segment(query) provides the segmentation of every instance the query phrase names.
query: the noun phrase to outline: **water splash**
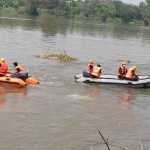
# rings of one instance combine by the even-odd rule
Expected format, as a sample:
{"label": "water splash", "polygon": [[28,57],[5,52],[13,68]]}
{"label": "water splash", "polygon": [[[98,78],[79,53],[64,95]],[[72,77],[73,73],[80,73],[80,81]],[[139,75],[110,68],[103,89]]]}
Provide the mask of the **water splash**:
{"label": "water splash", "polygon": [[93,98],[92,98],[88,95],[81,95],[76,94],[72,95],[67,95],[68,97],[77,99],[86,100],[93,100]]}

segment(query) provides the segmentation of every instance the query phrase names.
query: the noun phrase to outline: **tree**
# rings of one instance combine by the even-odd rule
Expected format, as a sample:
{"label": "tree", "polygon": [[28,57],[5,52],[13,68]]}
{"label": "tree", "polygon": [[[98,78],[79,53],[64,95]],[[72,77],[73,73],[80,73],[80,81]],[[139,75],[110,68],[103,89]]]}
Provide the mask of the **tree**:
{"label": "tree", "polygon": [[27,11],[28,14],[31,15],[38,15],[37,6],[38,8],[37,1],[35,0],[29,0]]}
{"label": "tree", "polygon": [[146,0],[147,5],[149,5],[150,7],[150,0]]}
{"label": "tree", "polygon": [[140,2],[139,5],[139,7],[144,7],[146,4],[144,2]]}

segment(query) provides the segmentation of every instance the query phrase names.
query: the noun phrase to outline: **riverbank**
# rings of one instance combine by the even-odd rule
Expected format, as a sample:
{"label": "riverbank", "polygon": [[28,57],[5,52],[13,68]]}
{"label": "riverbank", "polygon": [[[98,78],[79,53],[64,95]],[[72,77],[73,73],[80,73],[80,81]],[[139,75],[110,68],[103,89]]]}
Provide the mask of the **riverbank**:
{"label": "riverbank", "polygon": [[150,13],[149,11],[150,7],[150,3],[148,0],[146,3],[142,2],[137,6],[124,3],[121,1],[113,1],[111,0],[107,2],[100,0],[101,1],[93,0],[90,1],[86,0],[84,1],[80,0],[76,1],[72,0],[71,1],[61,0],[54,1],[44,0],[15,0],[17,1],[11,0],[9,0],[4,2],[0,2],[0,8],[3,13],[15,13],[33,15],[45,15],[43,14],[53,15],[57,17],[67,18],[71,18],[89,20],[97,20],[100,22],[107,23],[120,24],[141,25],[149,26],[150,24]]}
{"label": "riverbank", "polygon": [[[131,21],[127,23],[123,22],[121,18],[108,18],[104,21],[102,20],[98,17],[91,15],[90,15],[87,17],[83,15],[74,15],[71,17],[68,18],[71,19],[78,19],[85,20],[89,20],[93,21],[91,20],[99,21],[101,23],[105,23],[119,25],[126,25],[124,24],[128,25],[143,26],[145,25],[143,21],[139,20],[135,20],[131,22]],[[28,12],[27,14],[27,9],[24,7],[14,8],[11,7],[7,8],[1,8],[0,11],[0,15],[11,15],[9,16],[18,15],[16,14],[21,15],[27,15],[29,16]],[[59,15],[57,14],[61,12],[57,12],[57,10],[51,9],[53,10],[44,9],[40,8],[37,9],[38,15],[39,16],[49,15],[55,17],[67,18],[65,17],[64,16],[59,14]],[[147,26],[149,26],[148,24]]]}

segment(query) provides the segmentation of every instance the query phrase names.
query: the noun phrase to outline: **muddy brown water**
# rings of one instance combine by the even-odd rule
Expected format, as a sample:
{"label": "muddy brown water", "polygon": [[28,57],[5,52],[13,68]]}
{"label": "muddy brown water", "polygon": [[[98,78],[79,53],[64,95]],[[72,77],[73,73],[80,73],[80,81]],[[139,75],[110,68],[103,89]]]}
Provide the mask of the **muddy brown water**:
{"label": "muddy brown water", "polygon": [[[0,149],[4,150],[91,150],[107,149],[105,145],[100,142],[104,142],[97,131],[100,130],[105,138],[124,144],[131,150],[140,147],[139,142],[140,140],[145,150],[149,150],[150,140],[150,89],[135,89],[112,86],[103,86],[80,84],[74,82],[74,76],[82,72],[85,68],[89,59],[93,59],[95,64],[100,63],[103,69],[102,72],[106,74],[116,74],[117,69],[122,60],[129,60],[127,67],[133,65],[137,65],[137,74],[150,75],[150,27],[119,26],[102,24],[98,22],[78,20],[55,19],[57,18],[47,16],[37,17],[6,15],[2,14],[0,18],[0,34],[1,56],[5,58],[13,69],[12,63],[15,61],[19,62],[30,74],[38,79],[40,83],[39,85],[28,85],[26,88],[18,89],[0,85]],[[76,62],[63,63],[53,60],[39,59],[35,57],[36,54],[61,52],[64,50],[72,56],[78,57]],[[110,146],[111,150],[118,150],[121,148]],[[120,145],[114,142],[115,145]]]}

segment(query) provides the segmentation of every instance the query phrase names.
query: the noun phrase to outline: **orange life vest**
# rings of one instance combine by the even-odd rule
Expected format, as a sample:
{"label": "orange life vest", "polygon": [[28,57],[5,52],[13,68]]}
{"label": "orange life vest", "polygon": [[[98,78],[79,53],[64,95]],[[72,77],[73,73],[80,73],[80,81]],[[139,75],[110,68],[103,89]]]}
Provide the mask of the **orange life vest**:
{"label": "orange life vest", "polygon": [[90,68],[91,64],[89,63],[87,67],[87,69],[90,73],[91,72],[93,71],[93,67],[92,69]]}
{"label": "orange life vest", "polygon": [[8,70],[8,64],[5,62],[6,63],[0,62],[1,63],[0,72],[1,75],[6,75]]}
{"label": "orange life vest", "polygon": [[[122,75],[126,75],[127,71],[127,69],[121,66],[118,68],[118,76],[124,74]],[[121,73],[120,71],[121,69]]]}
{"label": "orange life vest", "polygon": [[130,78],[129,79],[133,78],[133,73],[132,75],[133,68],[130,68],[126,74],[126,78]]}
{"label": "orange life vest", "polygon": [[90,74],[95,76],[97,77],[100,77],[101,73],[100,74],[101,68],[102,67],[95,66],[93,69],[92,73]]}
{"label": "orange life vest", "polygon": [[21,72],[22,72],[26,71],[19,65],[15,67],[16,69],[19,68]]}

